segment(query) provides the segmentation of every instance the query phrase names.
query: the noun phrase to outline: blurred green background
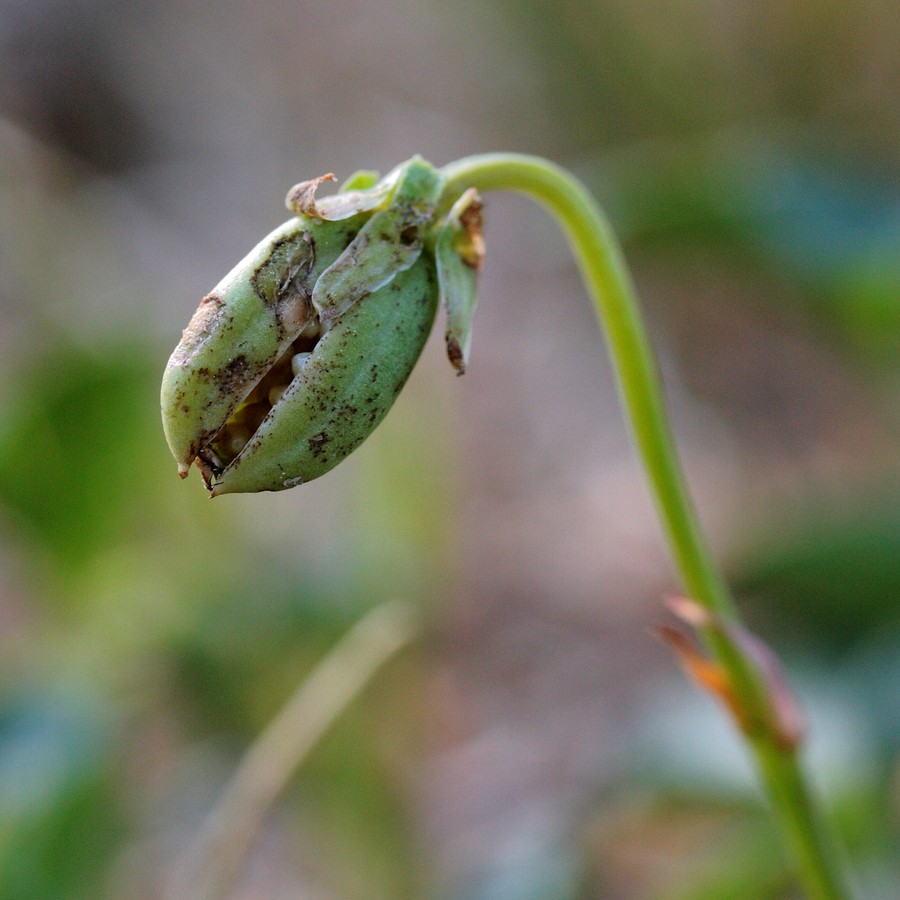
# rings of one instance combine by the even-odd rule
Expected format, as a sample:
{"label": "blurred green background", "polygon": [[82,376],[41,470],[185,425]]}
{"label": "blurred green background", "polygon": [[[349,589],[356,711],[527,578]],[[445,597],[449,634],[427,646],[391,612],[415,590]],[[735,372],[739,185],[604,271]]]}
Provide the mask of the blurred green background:
{"label": "blurred green background", "polygon": [[753,628],[781,654],[810,719],[809,766],[844,839],[862,897],[895,898],[900,880],[900,479],[897,400],[900,335],[900,22],[891,1],[670,0],[320,3],[162,0],[1,0],[0,26],[0,898],[154,897],[239,759],[310,668],[365,610],[397,596],[420,603],[432,623],[428,638],[393,661],[316,750],[266,823],[233,897],[490,900],[564,898],[792,898],[798,895],[737,743],[709,700],[695,693],[651,633],[676,582],[621,418],[605,353],[562,239],[545,216],[520,197],[488,198],[486,263],[471,368],[456,380],[434,340],[384,426],[333,475],[292,492],[208,501],[196,475],[180,483],[161,435],[158,378],[196,303],[258,239],[286,217],[281,198],[291,183],[326,172],[388,167],[418,151],[437,165],[476,151],[508,149],[543,154],[573,169],[604,203],[624,241],[660,357],[684,460],[712,540]]}

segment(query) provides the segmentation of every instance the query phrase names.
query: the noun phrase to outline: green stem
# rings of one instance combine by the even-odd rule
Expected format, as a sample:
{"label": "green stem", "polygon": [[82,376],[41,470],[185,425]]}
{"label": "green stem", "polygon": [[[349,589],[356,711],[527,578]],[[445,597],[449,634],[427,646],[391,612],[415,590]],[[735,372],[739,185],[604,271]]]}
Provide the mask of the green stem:
{"label": "green stem", "polygon": [[[688,492],[668,422],[659,376],[623,254],[603,213],[586,189],[567,171],[543,159],[515,154],[485,154],[462,159],[445,167],[444,204],[452,203],[466,188],[474,187],[480,191],[510,190],[530,196],[554,213],[570,242],[608,344],[623,403],[654,495],[668,542],[687,595],[719,619],[731,623],[738,622],[734,602],[713,561]],[[838,872],[837,859],[802,772],[795,749],[784,749],[773,726],[766,686],[752,660],[719,628],[709,627],[703,633],[707,645],[724,670],[751,727],[746,735],[771,805],[795,861],[802,882],[811,897],[834,900],[848,896]]]}

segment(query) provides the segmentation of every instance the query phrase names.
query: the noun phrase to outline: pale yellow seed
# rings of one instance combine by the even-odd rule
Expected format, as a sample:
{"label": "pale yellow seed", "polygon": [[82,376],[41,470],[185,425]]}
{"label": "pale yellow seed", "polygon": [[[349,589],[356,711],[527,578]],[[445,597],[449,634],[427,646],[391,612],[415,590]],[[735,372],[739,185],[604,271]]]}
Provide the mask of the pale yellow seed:
{"label": "pale yellow seed", "polygon": [[302,352],[294,355],[291,360],[291,366],[294,376],[297,376],[309,360],[312,355],[312,352]]}
{"label": "pale yellow seed", "polygon": [[273,406],[281,399],[281,397],[287,389],[288,385],[276,385],[269,389],[268,396],[269,403]]}
{"label": "pale yellow seed", "polygon": [[230,428],[227,437],[224,449],[234,457],[240,453],[249,441],[252,435],[251,431],[247,427],[236,425]]}
{"label": "pale yellow seed", "polygon": [[311,339],[318,337],[320,333],[320,322],[317,316],[309,320],[301,331],[299,335],[300,338]]}

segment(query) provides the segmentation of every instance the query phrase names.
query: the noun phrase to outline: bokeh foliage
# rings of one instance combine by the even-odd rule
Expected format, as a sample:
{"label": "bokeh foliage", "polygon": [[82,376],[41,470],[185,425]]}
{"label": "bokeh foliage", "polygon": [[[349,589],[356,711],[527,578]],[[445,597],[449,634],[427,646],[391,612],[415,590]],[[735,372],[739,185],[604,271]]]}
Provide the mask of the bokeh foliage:
{"label": "bokeh foliage", "polygon": [[[787,662],[812,717],[812,762],[867,897],[891,897],[899,875],[890,847],[898,839],[900,483],[897,461],[900,232],[897,23],[886,0],[849,4],[583,2],[463,3],[464,17],[435,4],[379,3],[362,33],[356,4],[219,5],[201,15],[189,3],[83,2],[0,6],[0,272],[0,898],[151,897],[246,748],[314,664],[367,608],[398,594],[422,600],[441,627],[384,673],[316,751],[267,826],[245,889],[272,896],[308,888],[335,898],[709,897],[794,897],[787,869],[727,728],[648,644],[647,625],[658,620],[659,579],[619,576],[659,541],[655,531],[622,551],[621,567],[587,599],[543,595],[544,569],[569,565],[570,532],[539,533],[546,557],[515,548],[528,532],[527,515],[505,523],[516,587],[479,592],[464,548],[499,544],[485,509],[505,503],[520,511],[585,493],[604,459],[579,470],[563,433],[540,466],[549,489],[529,506],[530,474],[515,476],[483,499],[462,463],[488,468],[497,446],[465,429],[471,418],[527,449],[535,434],[503,417],[462,411],[487,394],[513,406],[521,370],[546,364],[542,356],[476,332],[475,362],[461,389],[428,357],[378,435],[326,481],[283,496],[206,501],[194,476],[180,484],[160,433],[156,399],[161,368],[198,297],[280,216],[278,193],[303,176],[393,163],[418,151],[434,161],[501,146],[542,153],[572,166],[599,195],[625,241],[678,397],[683,383],[728,437],[711,448],[741,472],[740,501],[717,510],[728,536],[717,542],[749,619]],[[567,695],[534,676],[573,654],[566,622],[573,611],[607,656],[617,655],[609,623],[626,620],[624,646],[640,673],[607,679],[583,715],[597,726],[566,756],[550,738]],[[533,262],[560,273],[569,262],[528,250],[528,227],[508,238],[493,230],[488,206],[488,249],[539,284],[539,344],[560,341],[547,368],[590,366],[545,307],[579,288],[559,275],[548,290]],[[482,303],[516,315],[529,299],[494,283]],[[524,701],[534,747],[516,747],[516,703]],[[526,757],[493,752],[504,743],[548,763],[529,783]],[[527,402],[537,422],[554,401],[542,394]],[[614,748],[601,760],[582,750],[591,743]],[[479,351],[497,382],[479,382]],[[575,799],[559,804],[559,771]],[[646,597],[624,614],[618,595]],[[526,647],[509,665],[502,647]]]}

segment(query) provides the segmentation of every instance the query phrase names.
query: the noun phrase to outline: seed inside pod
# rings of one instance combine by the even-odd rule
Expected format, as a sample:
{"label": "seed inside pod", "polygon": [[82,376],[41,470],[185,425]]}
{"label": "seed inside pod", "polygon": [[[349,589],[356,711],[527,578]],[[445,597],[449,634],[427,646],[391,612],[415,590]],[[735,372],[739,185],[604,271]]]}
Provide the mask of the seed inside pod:
{"label": "seed inside pod", "polygon": [[300,352],[291,357],[291,369],[294,376],[298,375],[302,370],[313,354],[310,352]]}
{"label": "seed inside pod", "polygon": [[215,471],[221,471],[238,456],[274,406],[312,356],[312,352],[320,337],[321,330],[318,318],[313,317],[273,366],[254,387],[218,433],[206,452],[201,452],[207,464]]}

